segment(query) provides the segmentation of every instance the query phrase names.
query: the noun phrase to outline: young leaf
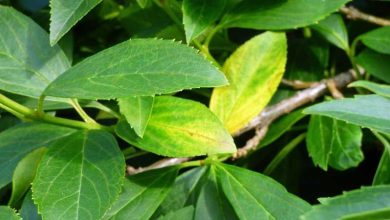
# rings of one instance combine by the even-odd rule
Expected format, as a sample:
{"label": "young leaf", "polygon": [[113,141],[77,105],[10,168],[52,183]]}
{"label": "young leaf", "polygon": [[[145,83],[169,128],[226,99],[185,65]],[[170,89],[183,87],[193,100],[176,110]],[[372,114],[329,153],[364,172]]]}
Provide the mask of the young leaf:
{"label": "young leaf", "polygon": [[69,136],[57,141],[52,148],[50,148],[44,156],[38,168],[36,177],[32,186],[33,197],[35,202],[38,206],[39,211],[44,219],[100,219],[116,199],[120,191],[124,176],[124,168],[125,162],[122,154],[114,138],[111,134],[101,131],[95,131],[79,131]]}
{"label": "young leaf", "polygon": [[183,0],[183,22],[185,30],[186,38],[187,43],[191,42],[192,39],[198,36],[215,22],[221,15],[226,3],[225,0],[215,0],[211,1],[205,0]]}
{"label": "young leaf", "polygon": [[318,115],[312,115],[310,120],[306,142],[308,151],[315,165],[319,165],[322,169],[327,170],[329,164],[333,168],[340,170],[344,170],[352,167],[356,167],[364,158],[361,148],[362,134],[360,127],[334,119]]}
{"label": "young leaf", "polygon": [[169,192],[172,185],[173,184],[178,171],[177,167],[164,168],[166,169],[155,170],[131,176],[125,181],[122,192],[109,211],[102,219],[119,220],[121,219],[126,220],[135,219],[140,220],[144,219],[146,220],[150,218]]}
{"label": "young leaf", "polygon": [[320,205],[316,205],[308,212],[301,217],[302,220],[320,220],[339,219],[343,219],[348,216],[353,215],[356,217],[362,214],[365,215],[368,211],[372,214],[376,212],[380,212],[390,207],[390,186],[381,186],[364,187],[360,189],[346,192],[342,195],[336,196],[337,197],[319,199],[321,203]]}
{"label": "young leaf", "polygon": [[152,152],[161,155],[173,157],[181,157],[203,155],[209,155],[235,152],[236,148],[232,138],[217,117],[204,106],[196,102],[180,98],[165,96],[155,98],[152,114],[142,139],[135,134],[127,123],[122,121],[116,127],[116,131],[119,136],[131,144],[144,150]]}
{"label": "young leaf", "polygon": [[50,22],[50,44],[53,45],[57,43],[60,39],[62,37],[81,19],[92,9],[103,0],[50,0],[50,8],[51,6],[50,15],[51,13]]}
{"label": "young leaf", "polygon": [[118,100],[120,111],[125,117],[127,121],[134,130],[137,135],[142,138],[149,120],[152,110],[154,101],[154,97],[150,96],[136,96],[138,97],[119,98]]}
{"label": "young leaf", "polygon": [[182,44],[166,40],[148,39],[137,39],[135,40],[129,40],[102,51],[82,61],[67,71],[50,84],[44,94],[59,97],[74,97],[88,99],[104,99],[119,98],[135,96],[151,96],[156,94],[176,92],[185,89],[204,87],[212,87],[226,85],[228,80],[208,61],[191,48]]}
{"label": "young leaf", "polygon": [[390,54],[390,27],[381,27],[383,28],[378,28],[374,30],[360,36],[359,37],[360,40],[368,47],[376,51],[387,54]]}
{"label": "young leaf", "polygon": [[240,219],[296,219],[310,209],[310,205],[304,201],[293,195],[288,193],[284,187],[268,177],[258,173],[234,166],[222,164],[216,164],[215,168],[218,181],[221,185],[224,193],[228,199]]}
{"label": "young leaf", "polygon": [[16,212],[11,208],[7,206],[0,206],[0,219],[9,220],[22,220]]}
{"label": "young leaf", "polygon": [[287,52],[287,45],[285,33],[266,32],[251,39],[236,50],[227,60],[224,65],[223,69],[231,85],[225,87],[217,88],[213,91],[210,103],[210,108],[224,123],[231,134],[243,127],[265,107],[278,87],[283,74],[286,62]]}
{"label": "young leaf", "polygon": [[47,148],[39,148],[30,153],[19,162],[14,171],[12,181],[12,192],[9,204],[14,207],[17,203],[29,189],[34,179],[38,165],[44,153],[46,152]]}
{"label": "young leaf", "polygon": [[319,33],[319,34],[331,43],[345,51],[348,52],[349,50],[348,34],[343,20],[341,16],[338,14],[333,14],[321,21],[317,24],[310,27]]}
{"label": "young leaf", "polygon": [[390,99],[376,95],[361,95],[353,98],[347,98],[339,100],[334,100],[321,103],[312,106],[305,109],[303,113],[310,114],[323,115],[345,121],[354,124],[361,126],[370,128],[385,133],[390,133],[390,112],[387,110],[390,109]]}
{"label": "young leaf", "polygon": [[366,48],[355,58],[356,62],[361,66],[370,74],[388,83],[390,83],[390,74],[388,74],[390,71],[390,55],[379,53],[372,50]]}
{"label": "young leaf", "polygon": [[224,17],[221,22],[224,26],[231,27],[273,30],[281,30],[301,27],[313,24],[324,18],[341,7],[351,0],[292,0],[284,1],[278,0],[276,1],[242,1],[229,12]]}
{"label": "young leaf", "polygon": [[150,0],[137,0],[138,5],[142,8],[146,8],[146,7],[150,2]]}
{"label": "young leaf", "polygon": [[70,67],[70,63],[58,45],[50,47],[48,34],[36,23],[26,16],[12,8],[0,5],[0,90],[2,90],[31,97],[39,97],[50,82],[54,80],[59,75]]}
{"label": "young leaf", "polygon": [[32,151],[40,147],[50,147],[52,143],[58,139],[69,135],[75,131],[74,129],[41,123],[23,123],[9,129],[0,133],[0,181],[0,188],[11,182],[14,171],[19,161]]}
{"label": "young leaf", "polygon": [[38,212],[37,208],[32,199],[32,194],[30,190],[25,196],[20,211],[20,216],[21,216],[23,220],[42,220],[41,216],[38,213]]}
{"label": "young leaf", "polygon": [[373,92],[377,94],[385,97],[390,98],[390,87],[389,85],[379,84],[373,82],[360,80],[352,83],[347,86],[350,87],[359,87],[364,88]]}

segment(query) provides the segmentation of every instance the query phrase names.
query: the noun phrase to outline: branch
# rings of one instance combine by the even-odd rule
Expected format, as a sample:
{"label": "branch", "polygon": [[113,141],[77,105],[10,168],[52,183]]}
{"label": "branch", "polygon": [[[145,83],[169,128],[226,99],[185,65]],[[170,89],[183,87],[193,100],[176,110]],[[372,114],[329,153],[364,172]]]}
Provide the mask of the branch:
{"label": "branch", "polygon": [[371,23],[382,26],[390,26],[390,20],[389,20],[371,15],[360,11],[357,9],[351,6],[349,7],[344,7],[340,9],[340,13],[341,12],[346,15],[347,18],[353,20],[363,20],[368,22]]}
{"label": "branch", "polygon": [[[234,159],[244,157],[251,151],[255,150],[259,143],[265,136],[269,126],[273,121],[290,112],[302,106],[307,104],[324,95],[328,90],[328,86],[329,82],[338,89],[345,87],[348,84],[356,79],[354,70],[349,70],[327,80],[323,80],[315,84],[310,88],[302,90],[295,95],[278,103],[278,104],[265,108],[260,114],[251,121],[243,128],[232,136],[236,137],[250,130],[256,129],[256,134],[254,137],[247,141],[246,145],[238,150],[232,157]],[[190,160],[193,158],[166,158],[146,167],[134,168],[129,165],[127,170],[130,175],[151,170],[180,164]]]}

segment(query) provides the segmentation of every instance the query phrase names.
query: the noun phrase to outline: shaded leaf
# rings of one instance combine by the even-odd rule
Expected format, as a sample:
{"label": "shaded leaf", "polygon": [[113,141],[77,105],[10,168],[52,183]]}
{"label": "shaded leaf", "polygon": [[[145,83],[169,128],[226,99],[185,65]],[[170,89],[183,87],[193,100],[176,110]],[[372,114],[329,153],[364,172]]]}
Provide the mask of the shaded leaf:
{"label": "shaded leaf", "polygon": [[34,179],[38,165],[44,153],[46,152],[47,148],[38,148],[23,158],[17,165],[13,174],[12,181],[12,192],[9,204],[14,207],[17,203],[29,189]]}
{"label": "shaded leaf", "polygon": [[224,164],[215,164],[215,169],[217,174],[217,178],[222,187],[223,191],[240,219],[296,219],[310,209],[310,205],[304,201],[293,195],[288,193],[284,187],[270,178],[261,174],[250,171],[246,169]]}
{"label": "shaded leaf", "polygon": [[244,126],[264,108],[270,100],[277,88],[283,75],[287,57],[287,45],[285,33],[266,32],[251,39],[236,50],[227,60],[224,65],[223,69],[231,85],[214,89],[210,102],[210,108],[224,123],[231,134],[235,132]]}
{"label": "shaded leaf", "polygon": [[16,211],[11,208],[7,206],[0,206],[0,219],[13,220],[21,220],[21,219],[16,212]]}
{"label": "shaded leaf", "polygon": [[385,133],[390,133],[390,111],[387,110],[390,109],[390,99],[376,95],[360,95],[353,98],[347,98],[339,100],[334,100],[321,103],[312,106],[305,109],[303,113],[310,114],[323,115],[345,121],[354,124],[373,129]]}
{"label": "shaded leaf", "polygon": [[51,83],[44,94],[59,97],[74,97],[88,99],[104,99],[119,98],[135,96],[151,96],[156,94],[176,92],[185,89],[204,87],[212,87],[226,85],[228,80],[208,61],[191,48],[182,44],[167,40],[147,39],[138,39],[134,40],[129,40],[102,51],[82,61],[71,68]]}
{"label": "shaded leaf", "polygon": [[138,137],[126,122],[120,121],[116,127],[116,131],[119,136],[131,144],[144,150],[152,152],[161,155],[175,157],[180,157],[202,155],[209,155],[235,152],[235,145],[232,138],[217,117],[203,105],[194,101],[168,96],[155,97],[152,114],[142,139]]}
{"label": "shaded leaf", "polygon": [[37,203],[39,211],[44,219],[100,219],[116,199],[119,193],[124,177],[124,168],[125,162],[122,154],[114,138],[111,134],[101,131],[92,131],[79,131],[69,136],[57,141],[52,148],[50,148],[44,156],[38,168],[37,174],[32,187],[34,201]]}
{"label": "shaded leaf", "polygon": [[352,167],[356,167],[364,158],[363,154],[361,150],[362,134],[360,127],[338,120],[318,115],[312,115],[309,124],[308,132],[306,140],[308,151],[315,165],[319,165],[322,169],[327,170],[329,164],[333,168],[340,170],[344,170]]}
{"label": "shaded leaf", "polygon": [[134,130],[139,137],[143,137],[145,130],[152,112],[153,105],[154,101],[154,97],[150,96],[139,96],[137,97],[119,98],[118,100],[120,111],[125,117],[127,121]]}
{"label": "shaded leaf", "polygon": [[364,68],[367,72],[368,73],[388,83],[390,83],[390,74],[388,74],[390,71],[390,55],[382,54],[369,49],[364,49],[355,59],[358,64]]}
{"label": "shaded leaf", "polygon": [[115,202],[112,207],[104,217],[103,219],[113,219],[111,220],[122,219],[128,220],[135,219],[139,220],[143,219],[147,220],[151,217],[157,208],[164,199],[170,190],[178,171],[178,167],[170,167],[168,168],[160,169],[129,176],[124,185],[121,193],[119,197]]}
{"label": "shaded leaf", "polygon": [[51,15],[50,20],[50,44],[53,45],[57,43],[61,37],[62,37],[80,20],[92,9],[103,0],[50,0],[50,8],[51,6],[50,15]]}
{"label": "shaded leaf", "polygon": [[197,37],[214,23],[221,15],[224,9],[226,3],[225,0],[215,0],[211,1],[205,0],[183,0],[183,22],[185,30],[186,38],[188,44],[192,39]]}
{"label": "shaded leaf", "polygon": [[374,132],[374,134],[378,139],[384,146],[383,152],[378,166],[377,167],[375,175],[373,181],[372,185],[379,185],[390,184],[390,144],[388,140],[386,138],[379,134]]}
{"label": "shaded leaf", "polygon": [[359,37],[360,40],[368,47],[376,51],[387,54],[390,54],[390,27],[381,27],[383,28],[378,28],[360,36]]}
{"label": "shaded leaf", "polygon": [[41,216],[38,213],[38,212],[37,208],[32,199],[32,194],[30,190],[26,195],[24,199],[20,210],[20,214],[23,220],[42,220]]}
{"label": "shaded leaf", "polygon": [[138,5],[142,8],[145,8],[150,2],[150,0],[137,0]]}
{"label": "shaded leaf", "polygon": [[331,43],[345,51],[348,52],[349,50],[348,33],[341,15],[337,14],[332,14],[325,19],[321,21],[317,24],[310,27],[319,33],[319,34]]}
{"label": "shaded leaf", "polygon": [[368,211],[372,214],[375,212],[380,212],[390,207],[390,186],[373,186],[371,187],[364,187],[360,189],[346,192],[341,195],[335,197],[319,199],[321,203],[320,205],[316,205],[308,212],[301,217],[301,219],[306,220],[319,220],[340,219],[347,216],[352,215],[356,217],[361,214],[366,215]]}
{"label": "shaded leaf", "polygon": [[272,1],[242,1],[235,6],[230,12],[228,12],[221,22],[224,26],[246,28],[272,30],[279,30],[296,28],[305,26],[316,23],[341,7],[350,0],[274,0]]}
{"label": "shaded leaf", "polygon": [[348,87],[359,87],[364,88],[377,94],[385,97],[390,98],[390,85],[380,84],[368,81],[360,80],[361,81],[356,81],[348,85]]}
{"label": "shaded leaf", "polygon": [[70,67],[70,63],[58,45],[51,47],[49,43],[49,36],[41,27],[28,17],[12,8],[0,5],[0,34],[0,89],[10,92],[31,97],[39,97],[50,82]]}
{"label": "shaded leaf", "polygon": [[74,129],[42,123],[23,123],[9,129],[0,133],[0,181],[0,188],[11,182],[13,173],[19,161],[27,155],[27,154],[40,147],[50,147],[55,140],[69,135],[75,131]]}
{"label": "shaded leaf", "polygon": [[260,145],[260,147],[264,147],[272,143],[290,129],[296,123],[305,117],[305,114],[302,113],[302,110],[297,110],[293,112],[288,114],[280,119],[272,123],[269,128],[265,137],[261,140]]}
{"label": "shaded leaf", "polygon": [[178,210],[170,212],[166,215],[160,217],[156,220],[179,220],[192,219],[194,215],[194,207],[192,206],[189,206],[182,208]]}

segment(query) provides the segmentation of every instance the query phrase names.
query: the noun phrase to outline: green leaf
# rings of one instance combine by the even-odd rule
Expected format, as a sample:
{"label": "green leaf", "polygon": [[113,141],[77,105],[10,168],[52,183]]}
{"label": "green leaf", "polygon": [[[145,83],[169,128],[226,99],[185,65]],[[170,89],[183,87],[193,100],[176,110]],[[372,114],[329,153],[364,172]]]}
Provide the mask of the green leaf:
{"label": "green leaf", "polygon": [[74,129],[41,123],[23,123],[9,129],[0,133],[0,188],[11,182],[14,171],[17,166],[18,162],[28,154],[34,150],[41,147],[50,147],[52,143],[58,139],[69,135],[75,131]]}
{"label": "green leaf", "polygon": [[156,154],[173,157],[181,157],[203,155],[210,155],[235,152],[236,148],[232,138],[217,117],[203,105],[194,101],[168,96],[155,97],[152,114],[142,139],[138,137],[126,122],[122,121],[116,126],[116,131],[119,136],[131,144],[144,150],[152,152]]}
{"label": "green leaf", "polygon": [[287,45],[285,33],[266,32],[249,40],[235,51],[227,60],[224,65],[223,69],[230,83],[229,86],[214,89],[210,102],[210,108],[224,123],[231,134],[235,132],[244,126],[264,108],[270,100],[277,88],[282,78],[287,58]]}
{"label": "green leaf", "polygon": [[281,30],[301,27],[316,23],[341,7],[350,0],[287,0],[289,1],[281,0],[275,0],[273,1],[242,1],[229,12],[226,15],[221,22],[224,26],[232,27],[273,30]]}
{"label": "green leaf", "polygon": [[126,41],[89,57],[72,67],[49,85],[44,94],[59,97],[74,97],[88,99],[104,99],[119,98],[135,96],[151,96],[156,94],[176,92],[185,89],[204,87],[212,87],[226,85],[228,80],[208,61],[191,48],[182,44],[167,40],[145,39],[127,40]]}
{"label": "green leaf", "polygon": [[228,200],[222,191],[222,188],[218,185],[217,178],[217,174],[214,166],[210,166],[209,169],[207,182],[203,185],[197,200],[194,219],[197,220],[212,220],[216,219],[220,220],[231,219],[239,219],[237,216]]}
{"label": "green leaf", "polygon": [[221,15],[224,9],[226,4],[225,0],[215,0],[211,1],[205,0],[183,0],[183,22],[185,30],[186,38],[188,44],[192,39],[197,37],[214,23]]}
{"label": "green leaf", "polygon": [[329,164],[333,168],[340,170],[344,170],[352,167],[356,167],[364,158],[363,154],[361,150],[362,134],[360,127],[338,120],[318,115],[312,115],[309,124],[308,132],[306,140],[308,151],[315,165],[319,165],[322,169],[327,170]]}
{"label": "green leaf", "polygon": [[151,217],[160,204],[164,199],[170,190],[178,171],[178,167],[172,167],[168,168],[155,170],[131,176],[125,181],[122,192],[117,200],[108,212],[103,219],[112,219],[110,220],[123,219],[128,220],[135,219],[139,220],[143,219],[147,220]]}
{"label": "green leaf", "polygon": [[276,121],[271,124],[265,137],[261,140],[260,145],[260,147],[264,147],[270,144],[276,140],[286,132],[291,129],[292,126],[299,121],[305,117],[305,114],[302,113],[302,110],[297,110],[293,112],[288,114],[280,119]]}
{"label": "green leaf", "polygon": [[380,142],[384,145],[384,149],[378,166],[373,180],[373,185],[379,185],[390,184],[390,174],[389,169],[390,171],[390,144],[388,140],[384,137],[378,133],[374,132],[374,134]]}
{"label": "green leaf", "polygon": [[0,219],[9,220],[21,220],[21,219],[17,213],[11,208],[7,206],[0,206]]}
{"label": "green leaf", "polygon": [[336,196],[337,197],[319,199],[321,203],[320,205],[315,205],[311,210],[301,217],[302,220],[319,220],[340,219],[351,215],[355,215],[355,217],[361,214],[365,215],[367,212],[371,212],[371,214],[375,212],[380,212],[390,207],[390,186],[386,186],[381,186],[364,187],[360,189],[346,192],[342,195]]}
{"label": "green leaf", "polygon": [[192,204],[195,206],[198,196],[202,187],[207,179],[206,175],[208,170],[206,166],[194,168],[184,173],[177,177],[173,186],[171,190],[156,212],[155,216],[167,215],[174,210],[179,210],[186,207],[187,205]]}
{"label": "green leaf", "polygon": [[38,165],[47,148],[38,148],[23,158],[17,165],[13,174],[12,183],[12,192],[9,204],[14,207],[17,203],[29,189],[34,179]]}
{"label": "green leaf", "polygon": [[310,27],[319,33],[319,34],[331,43],[345,51],[348,52],[349,50],[348,32],[347,31],[344,22],[342,18],[339,14],[333,14],[321,21],[317,24]]}
{"label": "green leaf", "polygon": [[138,5],[142,8],[146,8],[146,7],[150,2],[150,0],[137,0]]}
{"label": "green leaf", "polygon": [[50,20],[50,44],[53,45],[57,43],[67,32],[93,8],[103,0],[50,0],[50,8],[51,6],[50,15],[51,15]]}
{"label": "green leaf", "polygon": [[390,208],[386,208],[382,210],[376,210],[371,212],[371,211],[364,213],[355,214],[346,216],[341,219],[344,220],[368,220],[366,219],[375,220],[385,220],[390,218]]}
{"label": "green leaf", "polygon": [[390,98],[390,86],[388,85],[380,84],[368,81],[361,80],[352,83],[347,86],[350,87],[359,87],[364,88],[377,94],[385,97]]}
{"label": "green leaf", "polygon": [[390,133],[390,112],[387,110],[390,109],[390,99],[376,95],[360,95],[353,98],[347,98],[339,100],[334,100],[321,103],[312,106],[305,109],[303,113],[310,114],[323,115],[345,121],[349,123],[355,124],[361,126],[370,128],[385,133]]}
{"label": "green leaf", "polygon": [[179,220],[192,219],[194,215],[194,211],[195,211],[193,206],[188,206],[181,209],[175,211],[169,212],[167,215],[161,216],[156,220]]}
{"label": "green leaf", "polygon": [[261,174],[241,168],[229,165],[221,164],[216,164],[215,168],[217,175],[218,182],[221,184],[223,191],[240,219],[296,219],[310,209],[310,205],[304,201],[293,195],[288,193],[284,187],[270,178]]}
{"label": "green leaf", "polygon": [[390,27],[381,27],[383,28],[378,28],[360,36],[359,37],[360,40],[368,47],[376,51],[381,53],[390,54]]}
{"label": "green leaf", "polygon": [[120,111],[125,117],[127,121],[134,130],[137,135],[142,138],[151,115],[154,101],[154,97],[150,96],[136,96],[138,97],[119,98],[118,100]]}
{"label": "green leaf", "polygon": [[364,49],[355,59],[357,63],[358,64],[364,68],[367,72],[368,73],[388,83],[390,83],[390,74],[388,74],[390,71],[390,55],[379,53],[369,49]]}
{"label": "green leaf", "polygon": [[70,63],[58,45],[50,47],[48,34],[36,23],[26,16],[12,8],[0,5],[0,34],[0,90],[4,90],[9,92],[32,97],[39,97],[50,82],[70,67]]}
{"label": "green leaf", "polygon": [[24,199],[20,210],[20,214],[23,220],[42,220],[41,216],[38,213],[38,212],[37,208],[32,199],[32,194],[30,190],[26,195]]}
{"label": "green leaf", "polygon": [[100,219],[116,199],[120,191],[124,176],[124,169],[125,163],[124,158],[114,138],[111,134],[101,131],[92,131],[79,131],[56,142],[52,148],[50,148],[44,156],[38,168],[37,174],[32,186],[33,196],[34,200],[38,206],[39,211],[44,219]]}

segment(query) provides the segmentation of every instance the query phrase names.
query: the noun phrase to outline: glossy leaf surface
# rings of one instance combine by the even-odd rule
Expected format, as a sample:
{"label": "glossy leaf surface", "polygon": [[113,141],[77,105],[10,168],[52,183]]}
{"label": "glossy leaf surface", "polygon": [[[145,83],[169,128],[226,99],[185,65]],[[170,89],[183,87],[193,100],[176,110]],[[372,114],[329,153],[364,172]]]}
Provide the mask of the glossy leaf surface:
{"label": "glossy leaf surface", "polygon": [[152,152],[161,155],[176,157],[180,157],[202,155],[209,155],[235,152],[235,145],[232,138],[217,117],[203,105],[194,101],[174,97],[164,96],[155,98],[153,110],[147,127],[144,134],[143,138],[139,138],[126,122],[119,122],[116,128],[117,134],[126,141],[144,150]]}
{"label": "glossy leaf surface", "polygon": [[387,54],[390,54],[390,27],[383,27],[381,28],[374,29],[374,30],[360,36],[359,37],[362,42],[368,47],[376,51]]}
{"label": "glossy leaf surface", "polygon": [[58,45],[51,47],[49,43],[49,36],[41,27],[28,17],[12,8],[0,5],[0,89],[10,92],[31,97],[39,97],[48,84],[70,67],[70,63]]}
{"label": "glossy leaf surface", "polygon": [[227,81],[223,74],[219,71],[208,61],[191,48],[182,44],[167,40],[147,39],[137,39],[123,42],[87,58],[71,68],[59,77],[45,90],[45,94],[58,97],[74,97],[88,99],[107,99],[128,97],[135,96],[151,96],[156,94],[176,92],[185,89],[204,87],[212,87],[226,85]]}
{"label": "glossy leaf surface", "polygon": [[154,101],[154,97],[150,96],[139,96],[137,97],[119,98],[118,101],[121,113],[125,116],[126,120],[134,130],[137,135],[142,138],[149,120],[152,110]]}
{"label": "glossy leaf surface", "polygon": [[50,0],[50,8],[51,6],[50,15],[51,13],[50,22],[51,20],[50,27],[50,43],[53,45],[57,43],[61,37],[62,37],[80,20],[92,9],[99,3],[103,0]]}
{"label": "glossy leaf surface", "polygon": [[390,109],[390,99],[376,95],[361,95],[354,98],[347,98],[339,100],[334,100],[325,102],[309,107],[304,110],[304,113],[322,115],[334,118],[365,127],[367,127],[385,133],[390,133],[390,111],[387,110]]}
{"label": "glossy leaf surface", "polygon": [[46,124],[40,123],[23,123],[0,133],[0,174],[0,188],[7,184],[11,182],[13,173],[19,161],[25,156],[29,153],[36,149],[40,147],[49,147],[52,143],[58,139],[66,136],[74,132],[74,129]]}
{"label": "glossy leaf surface", "polygon": [[114,138],[111,134],[101,131],[79,131],[56,142],[52,148],[50,148],[44,156],[38,168],[37,174],[32,187],[34,201],[38,205],[38,209],[44,219],[75,219],[90,220],[100,219],[111,206],[112,203],[116,200],[123,182],[125,161],[123,156]]}
{"label": "glossy leaf surface", "polygon": [[229,81],[230,85],[223,87],[214,89],[210,103],[210,108],[224,123],[231,134],[235,132],[244,126],[264,108],[270,100],[277,88],[283,75],[287,57],[287,44],[285,34],[283,33],[266,32],[251,39],[241,46],[228,58],[224,65],[223,69]]}
{"label": "glossy leaf surface", "polygon": [[364,49],[361,53],[358,54],[355,59],[357,63],[361,66],[370,74],[388,83],[390,83],[390,74],[388,74],[390,71],[390,55],[377,52],[373,50],[368,49]]}
{"label": "glossy leaf surface", "polygon": [[305,26],[316,23],[341,7],[350,0],[291,0],[287,1],[283,0],[275,0],[273,1],[242,1],[235,6],[230,12],[228,12],[222,22],[225,26],[231,27],[250,28],[256,29],[275,30],[291,29]]}
{"label": "glossy leaf surface", "polygon": [[360,80],[352,83],[347,86],[352,87],[359,87],[364,88],[377,94],[385,97],[390,98],[390,86],[388,85],[375,83],[373,82]]}
{"label": "glossy leaf surface", "polygon": [[358,126],[324,116],[316,115],[312,115],[310,121],[306,141],[309,154],[312,158],[314,164],[319,166],[326,171],[329,165],[334,168],[340,170],[344,170],[352,167],[356,167],[364,158],[363,153],[361,150],[362,132]]}

